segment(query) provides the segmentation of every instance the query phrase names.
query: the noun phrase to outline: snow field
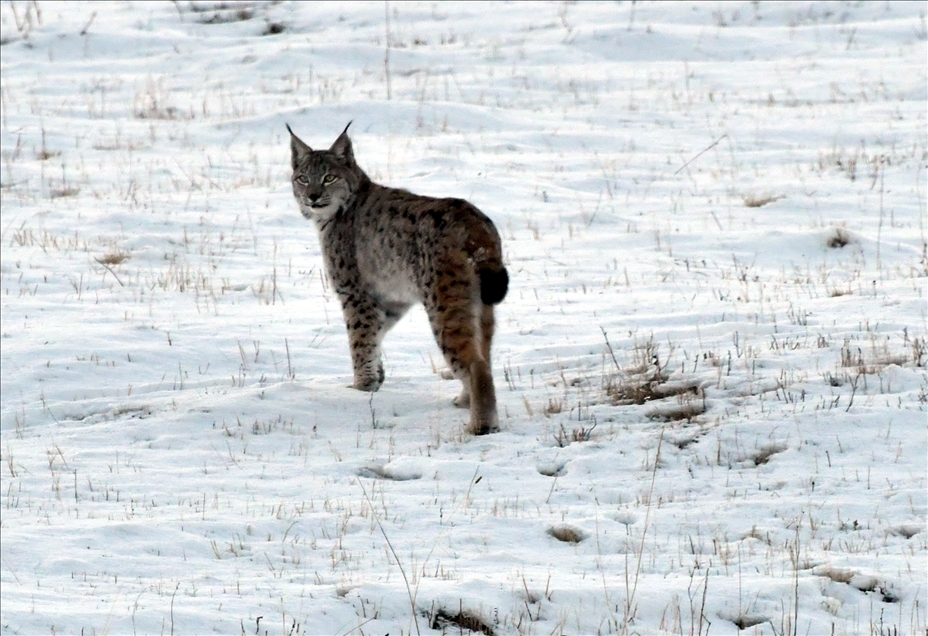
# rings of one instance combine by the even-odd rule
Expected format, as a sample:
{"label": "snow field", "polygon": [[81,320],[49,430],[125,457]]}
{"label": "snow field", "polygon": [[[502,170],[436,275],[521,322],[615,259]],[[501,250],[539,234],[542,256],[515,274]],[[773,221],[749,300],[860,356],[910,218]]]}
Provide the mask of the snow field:
{"label": "snow field", "polygon": [[[926,37],[924,5],[918,3],[598,4],[117,4],[20,2],[0,6],[2,52],[0,301],[2,509],[0,629],[5,633],[158,633],[377,634],[381,633],[922,634],[926,627],[928,441],[926,437]],[[421,309],[406,317],[384,341],[387,381],[376,395],[354,392],[341,309],[321,270],[318,240],[291,200],[287,123],[312,146],[330,144],[349,120],[358,161],[375,180],[424,194],[466,197],[494,219],[503,237],[512,288],[498,311],[494,366],[503,432],[470,438]]]}

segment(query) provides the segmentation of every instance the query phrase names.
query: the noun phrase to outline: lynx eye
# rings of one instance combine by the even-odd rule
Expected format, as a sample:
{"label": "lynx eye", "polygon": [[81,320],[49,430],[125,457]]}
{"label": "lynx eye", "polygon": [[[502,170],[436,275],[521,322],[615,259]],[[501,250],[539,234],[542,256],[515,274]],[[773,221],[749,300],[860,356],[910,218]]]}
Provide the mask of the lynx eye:
{"label": "lynx eye", "polygon": [[298,175],[294,180],[301,185],[307,185],[308,181],[306,177],[302,175]]}
{"label": "lynx eye", "polygon": [[335,176],[331,174],[327,174],[323,179],[323,184],[327,185],[332,183],[337,180],[338,177]]}

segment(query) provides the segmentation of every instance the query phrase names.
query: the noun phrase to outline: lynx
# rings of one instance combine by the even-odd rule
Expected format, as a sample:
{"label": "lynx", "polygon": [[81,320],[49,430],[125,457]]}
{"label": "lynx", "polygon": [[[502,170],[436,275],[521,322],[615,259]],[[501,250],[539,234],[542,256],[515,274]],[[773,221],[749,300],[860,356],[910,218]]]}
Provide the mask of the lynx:
{"label": "lynx", "polygon": [[490,361],[491,344],[494,333],[494,305],[500,303],[507,293],[509,278],[502,261],[500,236],[491,220],[473,205],[463,199],[427,197],[374,183],[356,163],[347,126],[328,150],[315,150],[298,138],[287,125],[291,138],[292,189],[302,215],[316,224],[327,274],[340,300],[348,332],[354,375],[353,388],[364,391],[377,391],[385,379],[380,350],[383,337],[416,302],[424,305],[434,336],[454,376],[463,382],[463,390],[453,403],[470,410],[470,432],[479,435],[498,430],[498,417]]}

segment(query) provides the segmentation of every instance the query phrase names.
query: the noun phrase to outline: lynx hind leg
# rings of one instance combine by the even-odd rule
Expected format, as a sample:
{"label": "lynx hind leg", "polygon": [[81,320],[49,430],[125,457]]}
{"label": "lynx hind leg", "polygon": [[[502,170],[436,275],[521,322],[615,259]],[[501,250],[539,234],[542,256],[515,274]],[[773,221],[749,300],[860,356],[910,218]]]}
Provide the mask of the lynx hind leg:
{"label": "lynx hind leg", "polygon": [[[480,353],[490,369],[492,369],[491,360],[491,348],[495,327],[493,305],[481,305],[479,309],[480,315],[480,327],[478,338],[480,345]],[[471,399],[470,383],[462,382],[462,392],[454,401],[455,406],[462,408],[469,408]],[[444,379],[452,379],[454,376],[452,371],[448,369],[448,375]],[[493,389],[491,380],[491,389]]]}
{"label": "lynx hind leg", "polygon": [[490,366],[483,353],[489,349],[484,345],[482,334],[485,313],[478,322],[478,315],[483,305],[474,299],[469,281],[456,279],[467,275],[467,268],[449,268],[445,273],[452,278],[451,282],[438,285],[438,290],[427,309],[431,325],[437,341],[453,373],[463,384],[462,392],[454,402],[457,406],[464,407],[469,406],[471,413],[469,432],[479,435],[499,430],[495,394]]}
{"label": "lynx hind leg", "polygon": [[486,361],[478,359],[471,365],[470,376],[471,393],[470,408],[471,417],[470,432],[476,436],[498,431],[499,426],[494,386],[490,366]]}
{"label": "lynx hind leg", "polygon": [[480,311],[481,340],[483,357],[487,364],[491,365],[491,349],[492,341],[495,331],[494,309],[492,305],[482,305]]}

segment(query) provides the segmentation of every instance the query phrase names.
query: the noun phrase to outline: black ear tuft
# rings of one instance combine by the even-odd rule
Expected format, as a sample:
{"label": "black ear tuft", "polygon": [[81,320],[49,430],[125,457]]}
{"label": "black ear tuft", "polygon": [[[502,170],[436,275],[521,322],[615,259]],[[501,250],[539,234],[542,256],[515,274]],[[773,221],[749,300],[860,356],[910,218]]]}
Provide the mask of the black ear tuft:
{"label": "black ear tuft", "polygon": [[305,156],[312,152],[312,149],[295,135],[289,125],[285,124],[291,136],[291,168],[295,170]]}
{"label": "black ear tuft", "polygon": [[330,150],[340,161],[349,166],[354,166],[354,161],[353,150],[351,141],[347,134],[347,131],[352,122],[350,122],[332,145]]}

